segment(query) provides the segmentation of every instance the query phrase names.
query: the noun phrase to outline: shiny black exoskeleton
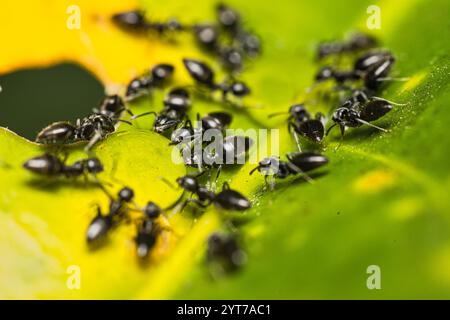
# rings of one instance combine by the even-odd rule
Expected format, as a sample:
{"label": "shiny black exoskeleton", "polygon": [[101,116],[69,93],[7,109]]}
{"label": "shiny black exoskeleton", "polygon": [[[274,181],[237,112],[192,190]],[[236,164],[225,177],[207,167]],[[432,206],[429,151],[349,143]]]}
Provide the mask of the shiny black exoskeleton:
{"label": "shiny black exoskeleton", "polygon": [[[314,118],[307,110],[304,104],[295,104],[290,107],[288,112],[289,116],[287,120],[288,127],[289,133],[293,129],[294,134],[297,144],[300,150],[299,140],[298,142],[297,133],[313,142],[318,143],[323,140],[324,134],[323,115],[317,112]],[[286,114],[286,112],[282,112],[269,115],[269,117]]]}
{"label": "shiny black exoskeleton", "polygon": [[181,25],[177,19],[173,18],[170,19],[166,22],[162,22],[150,21],[145,18],[144,12],[137,10],[130,11],[114,14],[112,17],[113,22],[118,26],[124,30],[136,33],[141,33],[149,31],[154,31],[163,34],[167,32],[180,31],[185,30],[185,27]]}
{"label": "shiny black exoskeleton", "polygon": [[223,133],[225,129],[229,126],[232,120],[231,114],[224,112],[212,112],[201,118],[198,113],[197,117],[197,121],[200,126],[199,128],[194,128],[190,120],[186,121],[183,127],[177,129],[172,132],[170,145],[173,145],[181,143],[186,143],[190,142],[194,139],[201,138],[204,132],[211,129],[217,130]]}
{"label": "shiny black exoskeleton", "polygon": [[230,235],[219,233],[214,233],[209,236],[207,244],[207,253],[206,255],[207,261],[211,266],[211,264],[220,268],[219,270],[214,269],[211,271],[218,272],[232,272],[236,271],[245,264],[246,260],[246,253],[242,250],[237,237],[231,234]]}
{"label": "shiny black exoskeleton", "polygon": [[174,67],[169,64],[157,64],[147,73],[140,76],[131,80],[127,87],[125,97],[126,95],[127,100],[132,100],[141,96],[149,93],[152,89],[156,88],[160,88],[164,86],[170,80],[172,76],[174,71]]}
{"label": "shiny black exoskeleton", "polygon": [[274,176],[275,178],[284,179],[292,175],[304,174],[328,164],[328,159],[326,156],[313,152],[297,152],[295,153],[291,153],[286,155],[288,161],[283,161],[276,157],[265,158],[259,162],[258,166],[250,171],[250,176],[253,172],[258,171],[263,174],[266,178],[269,176]]}
{"label": "shiny black exoskeleton", "polygon": [[104,98],[98,108],[94,108],[94,113],[103,115],[112,119],[119,119],[123,111],[127,110],[125,106],[125,104],[122,98],[118,95],[109,95],[105,97]]}
{"label": "shiny black exoskeleton", "polygon": [[392,105],[389,101],[381,99],[371,99],[364,103],[356,102],[353,100],[348,100],[334,112],[332,119],[335,123],[327,130],[327,135],[335,126],[339,126],[342,137],[343,136],[347,127],[357,128],[363,125],[367,125],[387,133],[387,130],[379,127],[370,123],[371,122],[379,119],[392,110]]}
{"label": "shiny black exoskeleton", "polygon": [[334,68],[327,66],[325,66],[318,71],[315,76],[315,81],[318,82],[323,82],[330,79],[334,79],[338,85],[348,81],[356,81],[360,79],[361,75],[353,70],[348,71],[344,71],[336,70]]}
{"label": "shiny black exoskeleton", "polygon": [[238,98],[242,98],[250,94],[250,88],[244,83],[240,81],[230,80],[232,81],[225,81],[221,83],[216,83],[214,71],[205,63],[197,60],[189,59],[183,59],[183,62],[187,70],[196,83],[207,88],[212,92],[217,91],[217,90],[221,92],[224,100],[226,100],[228,95],[230,94]]}
{"label": "shiny black exoskeleton", "polygon": [[51,177],[61,176],[70,177],[77,177],[83,175],[90,174],[94,175],[103,171],[103,166],[98,158],[88,158],[77,161],[71,165],[67,165],[56,156],[49,154],[44,154],[27,160],[23,165],[24,168],[34,173]]}
{"label": "shiny black exoskeleton", "polygon": [[143,12],[138,10],[133,10],[131,11],[123,12],[112,15],[112,21],[118,26],[128,31],[135,32],[142,32],[147,31],[149,27],[147,23]]}
{"label": "shiny black exoskeleton", "polygon": [[187,120],[187,112],[190,106],[190,101],[188,92],[184,89],[180,88],[175,88],[170,91],[164,100],[164,108],[161,112],[157,114],[153,112],[148,112],[156,115],[155,121],[153,125],[153,130],[158,133],[163,133],[167,131],[175,128],[180,125],[183,121]]}
{"label": "shiny black exoskeleton", "polygon": [[222,191],[215,193],[205,187],[200,185],[196,176],[187,175],[177,179],[178,185],[187,191],[197,196],[197,199],[190,198],[185,201],[185,205],[191,202],[202,208],[205,208],[212,204],[214,204],[222,209],[234,211],[243,211],[249,209],[251,205],[250,201],[240,193],[230,188],[228,183],[224,183]]}
{"label": "shiny black exoskeleton", "polygon": [[137,229],[137,234],[135,238],[136,246],[136,250],[137,256],[141,259],[146,258],[149,254],[151,250],[155,245],[160,234],[161,228],[155,220],[160,216],[163,211],[155,202],[149,201],[142,211],[144,213],[144,217],[143,221],[138,224]]}
{"label": "shiny black exoskeleton", "polygon": [[111,198],[108,212],[106,215],[102,214],[100,207],[97,207],[97,214],[91,222],[88,227],[86,235],[88,244],[97,244],[103,240],[106,236],[109,230],[124,217],[128,209],[127,205],[133,200],[134,196],[133,190],[127,187],[123,187],[118,193],[117,199]]}
{"label": "shiny black exoskeleton", "polygon": [[245,156],[254,143],[251,138],[243,136],[233,135],[235,136],[227,136],[217,143],[213,143],[198,151],[194,148],[187,156],[183,153],[184,162],[187,166],[199,168],[200,172],[204,168],[208,169],[217,168],[217,178],[223,165],[242,164],[245,162]]}
{"label": "shiny black exoskeleton", "polygon": [[346,41],[338,42],[328,42],[320,44],[318,47],[316,56],[318,60],[320,60],[331,55],[355,52],[357,51],[369,49],[377,45],[377,41],[374,37],[360,33],[356,33],[350,38]]}

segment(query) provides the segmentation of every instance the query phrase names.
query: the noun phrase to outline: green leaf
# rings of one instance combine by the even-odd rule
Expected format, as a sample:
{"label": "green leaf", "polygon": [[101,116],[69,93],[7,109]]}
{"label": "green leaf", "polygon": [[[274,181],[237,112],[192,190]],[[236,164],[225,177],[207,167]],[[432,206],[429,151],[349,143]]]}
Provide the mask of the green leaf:
{"label": "green leaf", "polygon": [[[450,187],[450,178],[446,157],[450,148],[450,139],[446,129],[450,117],[448,88],[450,67],[447,16],[449,5],[445,0],[415,1],[379,1],[383,28],[376,32],[382,43],[397,56],[394,75],[411,77],[408,82],[391,84],[381,96],[409,105],[398,107],[376,124],[390,129],[390,133],[382,133],[363,127],[349,131],[338,150],[339,137],[333,134],[323,146],[331,163],[313,185],[300,179],[280,181],[273,192],[264,189],[264,179],[257,175],[249,176],[250,164],[224,172],[221,178],[251,198],[255,207],[242,217],[249,222],[241,226],[249,261],[240,273],[212,282],[204,265],[205,240],[211,232],[220,229],[226,216],[212,207],[196,219],[180,214],[171,217],[167,248],[163,240],[151,266],[143,268],[135,261],[132,225],[114,231],[109,246],[94,252],[87,251],[84,239],[85,227],[95,213],[94,203],[107,206],[107,199],[102,192],[83,183],[38,181],[19,167],[27,159],[43,150],[5,130],[0,131],[0,171],[2,199],[0,203],[0,252],[5,262],[0,265],[1,297],[43,298],[304,298],[448,298],[450,294],[450,255],[449,204],[446,198]],[[317,65],[313,62],[314,46],[321,40],[340,38],[346,33],[359,28],[365,30],[366,9],[371,1],[349,0],[337,2],[329,0],[305,1],[283,0],[276,3],[252,0],[229,2],[243,14],[247,26],[262,36],[264,47],[263,56],[250,64],[242,77],[252,88],[253,94],[245,103],[261,109],[233,109],[233,128],[280,128],[280,154],[295,150],[295,143],[288,134],[283,119],[267,120],[268,113],[286,110],[291,103],[315,97],[302,94],[311,84]],[[173,181],[186,170],[171,163],[167,140],[149,131],[152,119],[141,118],[133,129],[121,127],[124,132],[115,134],[99,144],[95,151],[105,164],[106,172],[98,177],[119,185],[127,184],[136,189],[139,204],[153,199],[165,206],[179,197],[179,192],[168,187],[159,177]],[[213,20],[213,6],[203,1],[184,3],[174,0],[157,3],[151,0],[142,2],[149,13],[157,12],[162,16],[180,15],[187,21]],[[66,268],[71,265],[81,265],[82,290],[68,290]],[[191,116],[217,110],[230,110],[228,106],[196,98]],[[368,265],[379,265],[381,270],[381,290],[368,290],[366,285]],[[135,112],[161,109],[162,93],[156,93],[151,102],[142,101],[132,106]],[[75,146],[68,161],[82,157],[81,146]],[[317,104],[314,111],[328,112],[329,105]]]}

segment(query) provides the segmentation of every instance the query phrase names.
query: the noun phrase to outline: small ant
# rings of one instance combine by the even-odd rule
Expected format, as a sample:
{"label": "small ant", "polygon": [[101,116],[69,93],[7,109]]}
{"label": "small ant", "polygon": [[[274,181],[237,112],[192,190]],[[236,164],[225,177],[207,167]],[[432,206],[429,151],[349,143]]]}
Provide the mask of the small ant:
{"label": "small ant", "polygon": [[123,187],[118,193],[117,199],[115,199],[108,194],[110,198],[109,212],[105,215],[102,214],[100,207],[97,206],[97,214],[94,218],[90,223],[88,227],[86,235],[88,244],[97,244],[106,237],[107,234],[110,229],[123,218],[128,208],[127,204],[131,202],[134,198],[134,194],[133,190],[128,187]]}
{"label": "small ant", "polygon": [[115,14],[112,17],[113,22],[125,30],[132,32],[139,33],[143,33],[149,31],[155,31],[161,34],[168,32],[177,31],[181,31],[185,30],[185,27],[181,25],[179,21],[174,18],[169,19],[166,23],[146,21],[144,13],[145,12],[138,10],[129,11]]}
{"label": "small ant", "polygon": [[175,67],[169,64],[157,64],[147,73],[131,80],[127,87],[125,96],[128,101],[131,101],[141,96],[149,93],[151,89],[163,87],[170,79],[172,77]]}
{"label": "small ant", "polygon": [[242,98],[250,94],[250,88],[244,83],[240,81],[230,80],[232,81],[225,81],[219,84],[215,83],[214,77],[215,77],[214,71],[205,63],[197,60],[189,59],[183,59],[184,64],[191,77],[195,80],[195,82],[208,88],[211,92],[218,91],[222,93],[223,100],[227,100],[228,95],[230,94],[238,98]]}
{"label": "small ant", "polygon": [[144,214],[144,218],[142,222],[138,223],[137,230],[137,234],[135,238],[137,249],[136,248],[137,256],[141,259],[145,259],[148,255],[153,247],[154,247],[161,232],[163,228],[155,221],[162,214],[164,210],[155,203],[150,200],[142,210]]}
{"label": "small ant", "polygon": [[153,130],[158,133],[163,133],[170,129],[175,128],[187,118],[187,112],[191,104],[189,93],[185,89],[181,88],[174,88],[167,94],[164,100],[164,109],[160,113],[152,112],[146,112],[139,115],[133,116],[132,119],[151,114],[155,116],[155,121],[153,125]]}
{"label": "small ant", "polygon": [[313,152],[296,152],[285,155],[288,161],[281,161],[278,157],[273,157],[265,158],[259,162],[258,166],[251,170],[248,174],[252,175],[256,170],[263,174],[267,183],[268,176],[272,176],[275,178],[284,179],[292,175],[302,174],[307,181],[311,182],[312,180],[306,173],[326,165],[329,161],[327,157],[321,154]]}
{"label": "small ant", "polygon": [[234,235],[228,235],[220,233],[214,233],[209,236],[207,243],[207,252],[206,254],[207,262],[219,266],[222,270],[218,271],[233,272],[237,270],[244,265],[247,259],[245,252],[241,248],[238,241],[237,237]]}
{"label": "small ant", "polygon": [[320,44],[318,47],[316,56],[318,60],[322,60],[322,59],[331,55],[355,52],[357,51],[369,49],[377,45],[377,40],[372,36],[360,33],[356,33],[351,38],[346,41],[340,42],[328,42]]}
{"label": "small ant", "polygon": [[24,168],[34,173],[47,176],[56,177],[54,176],[77,177],[88,173],[94,175],[103,171],[103,166],[98,158],[88,158],[77,161],[71,165],[65,165],[63,161],[53,155],[45,153],[46,154],[29,159],[23,165]]}
{"label": "small ant", "polygon": [[338,125],[341,133],[341,137],[343,138],[346,128],[349,127],[355,128],[364,125],[364,124],[384,132],[387,132],[388,130],[369,123],[379,119],[392,110],[392,102],[382,99],[370,99],[362,104],[354,99],[348,100],[334,112],[332,119],[335,123],[328,129],[326,134],[328,135],[333,128]]}
{"label": "small ant", "polygon": [[245,197],[237,191],[230,188],[226,181],[223,185],[222,191],[215,193],[205,187],[200,185],[198,181],[198,176],[186,175],[177,179],[178,185],[186,191],[196,195],[197,199],[190,198],[185,201],[183,208],[191,201],[199,207],[205,208],[212,204],[214,204],[219,207],[226,210],[241,211],[248,210],[251,206],[251,202]]}
{"label": "small ant", "polygon": [[212,129],[218,130],[223,133],[225,129],[229,126],[232,121],[232,117],[229,113],[223,112],[212,112],[201,118],[197,113],[197,122],[201,125],[200,130],[194,129],[190,120],[186,121],[184,126],[173,131],[171,137],[171,141],[169,145],[175,145],[181,143],[191,142],[193,140],[197,138],[201,138],[203,133],[207,130]]}
{"label": "small ant", "polygon": [[323,140],[324,134],[323,116],[320,112],[316,113],[315,118],[312,118],[312,115],[308,112],[303,104],[295,104],[290,107],[288,112],[272,113],[274,114],[269,115],[269,118],[280,115],[289,114],[287,121],[289,133],[293,129],[294,136],[298,147],[300,152],[301,150],[299,141],[297,133],[313,142],[318,143]]}

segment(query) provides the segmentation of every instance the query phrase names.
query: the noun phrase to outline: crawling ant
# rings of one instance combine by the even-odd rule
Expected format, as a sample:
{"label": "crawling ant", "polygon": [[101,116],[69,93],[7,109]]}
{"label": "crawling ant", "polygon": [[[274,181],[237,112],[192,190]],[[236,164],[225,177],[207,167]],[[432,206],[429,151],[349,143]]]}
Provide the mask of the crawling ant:
{"label": "crawling ant", "polygon": [[145,17],[143,12],[139,10],[133,10],[131,11],[123,12],[112,15],[112,21],[122,28],[128,31],[140,33],[140,32],[144,32],[148,30],[148,25],[146,22]]}
{"label": "crawling ant", "polygon": [[168,93],[164,99],[164,109],[160,113],[152,112],[146,112],[139,115],[133,116],[132,119],[151,114],[155,115],[155,121],[153,125],[153,130],[158,133],[163,133],[168,130],[176,128],[182,121],[187,119],[187,112],[191,104],[189,93],[185,89],[181,88],[174,88]]}
{"label": "crawling ant", "polygon": [[318,143],[323,140],[324,134],[323,115],[318,112],[313,119],[312,115],[306,110],[304,104],[295,104],[290,107],[288,112],[272,113],[274,114],[269,115],[269,118],[280,115],[289,114],[287,121],[289,133],[293,129],[294,136],[299,149],[300,151],[300,146],[297,134],[298,134],[308,139],[313,142]]}
{"label": "crawling ant", "polygon": [[228,235],[220,233],[214,233],[209,236],[207,243],[207,252],[206,254],[207,262],[219,266],[223,271],[228,272],[233,272],[237,270],[245,264],[246,260],[246,254],[241,248],[238,241],[237,237],[234,235]]}
{"label": "crawling ant", "polygon": [[110,201],[109,210],[106,215],[102,214],[100,207],[97,206],[97,214],[94,218],[90,223],[88,227],[86,235],[88,244],[92,245],[100,243],[106,236],[109,230],[124,217],[125,214],[128,209],[127,204],[131,202],[134,198],[134,194],[133,190],[128,187],[123,187],[118,193],[117,199],[115,199],[108,194],[110,197]]}
{"label": "crawling ant", "polygon": [[181,31],[185,30],[185,27],[181,25],[177,19],[173,18],[170,19],[166,22],[155,22],[147,21],[145,17],[144,12],[139,10],[130,11],[114,14],[112,17],[113,22],[118,26],[128,31],[136,33],[143,33],[149,31],[155,31],[161,34],[168,32],[177,31]]}
{"label": "crawling ant", "polygon": [[61,176],[70,177],[77,177],[83,175],[90,174],[94,175],[103,171],[103,166],[99,159],[94,157],[77,161],[71,165],[67,165],[56,156],[46,153],[46,154],[28,159],[23,165],[24,168],[34,173],[51,177]]}
{"label": "crawling ant", "polygon": [[187,70],[196,83],[203,86],[207,88],[212,92],[216,91],[220,91],[222,94],[223,100],[227,100],[227,99],[230,94],[238,98],[242,98],[250,94],[250,88],[244,83],[240,81],[231,80],[227,81],[217,84],[214,79],[215,75],[213,70],[205,63],[197,60],[189,59],[183,59],[183,62]]}
{"label": "crawling ant", "polygon": [[190,150],[187,155],[183,151],[183,157],[185,165],[198,168],[200,172],[203,172],[203,168],[206,168],[210,174],[213,167],[217,169],[215,181],[217,181],[222,169],[223,165],[230,164],[240,164],[246,154],[254,143],[251,138],[243,136],[234,135],[232,136],[228,136],[222,139],[218,145],[214,143],[199,150]]}
{"label": "crawling ant", "polygon": [[377,40],[372,36],[360,33],[356,33],[351,38],[346,41],[340,42],[326,42],[319,45],[318,47],[316,56],[319,61],[331,55],[355,52],[357,51],[369,49],[377,45]]}
{"label": "crawling ant", "polygon": [[224,112],[212,112],[201,118],[197,113],[197,122],[201,125],[200,130],[194,129],[190,120],[186,121],[183,127],[174,130],[171,136],[171,140],[170,145],[176,145],[176,144],[189,142],[197,138],[201,138],[203,134],[206,130],[212,129],[221,131],[223,133],[225,129],[229,126],[232,121],[232,117],[231,114]]}
{"label": "crawling ant", "polygon": [[302,174],[306,181],[312,182],[312,180],[307,173],[323,166],[327,164],[329,161],[327,157],[321,154],[314,152],[296,152],[285,155],[288,161],[281,161],[278,157],[273,157],[265,158],[259,162],[258,166],[251,170],[248,174],[252,175],[256,170],[263,174],[267,185],[267,178],[270,176],[280,179],[284,179],[290,176],[295,175]]}
{"label": "crawling ant", "polygon": [[130,101],[150,92],[151,89],[155,88],[159,88],[165,85],[171,78],[173,74],[174,70],[174,66],[169,64],[157,64],[147,73],[131,80],[127,87],[125,95],[128,101]]}
{"label": "crawling ant", "polygon": [[161,215],[164,210],[155,203],[150,200],[142,210],[144,214],[144,219],[138,224],[137,229],[137,234],[135,238],[136,245],[137,247],[136,251],[137,255],[140,259],[145,259],[148,255],[153,247],[154,247],[161,232],[163,228],[155,220]]}
{"label": "crawling ant", "polygon": [[226,181],[223,185],[222,191],[215,193],[200,184],[197,176],[187,175],[177,179],[178,185],[186,191],[196,195],[197,199],[190,198],[185,201],[183,208],[190,202],[192,202],[202,208],[207,208],[209,205],[214,204],[218,207],[226,210],[239,211],[243,211],[249,209],[251,206],[251,202],[239,192],[230,188]]}
{"label": "crawling ant", "polygon": [[90,150],[95,143],[104,138],[115,131],[115,124],[120,121],[131,125],[130,122],[120,119],[111,118],[102,114],[92,114],[82,119],[78,119],[76,125],[74,125],[69,122],[62,121],[53,123],[41,130],[36,137],[36,142],[39,143],[51,145],[58,145],[81,141],[90,141],[85,148],[86,152]]}
{"label": "crawling ant", "polygon": [[353,100],[348,100],[334,112],[332,119],[335,123],[327,130],[327,135],[335,126],[339,126],[342,139],[346,128],[349,127],[355,128],[363,125],[367,125],[384,132],[389,131],[371,123],[369,123],[379,119],[392,110],[392,102],[382,99],[373,99],[361,104],[360,102]]}

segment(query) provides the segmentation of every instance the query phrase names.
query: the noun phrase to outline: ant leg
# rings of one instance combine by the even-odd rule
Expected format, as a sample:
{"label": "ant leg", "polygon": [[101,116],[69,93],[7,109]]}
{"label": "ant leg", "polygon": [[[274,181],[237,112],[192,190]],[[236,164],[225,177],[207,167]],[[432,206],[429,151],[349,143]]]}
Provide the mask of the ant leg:
{"label": "ant leg", "polygon": [[90,154],[90,152],[92,148],[97,142],[101,140],[103,135],[102,134],[101,130],[96,130],[94,135],[91,139],[87,145],[84,149],[85,153]]}
{"label": "ant leg", "polygon": [[339,125],[341,135],[339,143],[335,149],[334,148],[334,152],[335,152],[339,149],[343,142],[345,131],[346,127],[343,125]]}
{"label": "ant leg", "polygon": [[308,182],[310,183],[314,183],[314,180],[305,172],[291,162],[288,163],[288,164],[290,168],[291,168],[297,173],[301,174],[304,179]]}
{"label": "ant leg", "polygon": [[161,180],[172,189],[175,190],[177,189],[169,180],[162,176],[160,176],[159,179]]}
{"label": "ant leg", "polygon": [[229,190],[230,188],[229,183],[226,181],[223,183],[222,190]]}
{"label": "ant leg", "polygon": [[299,152],[302,152],[298,136],[297,132],[294,130],[293,132],[294,136]]}

